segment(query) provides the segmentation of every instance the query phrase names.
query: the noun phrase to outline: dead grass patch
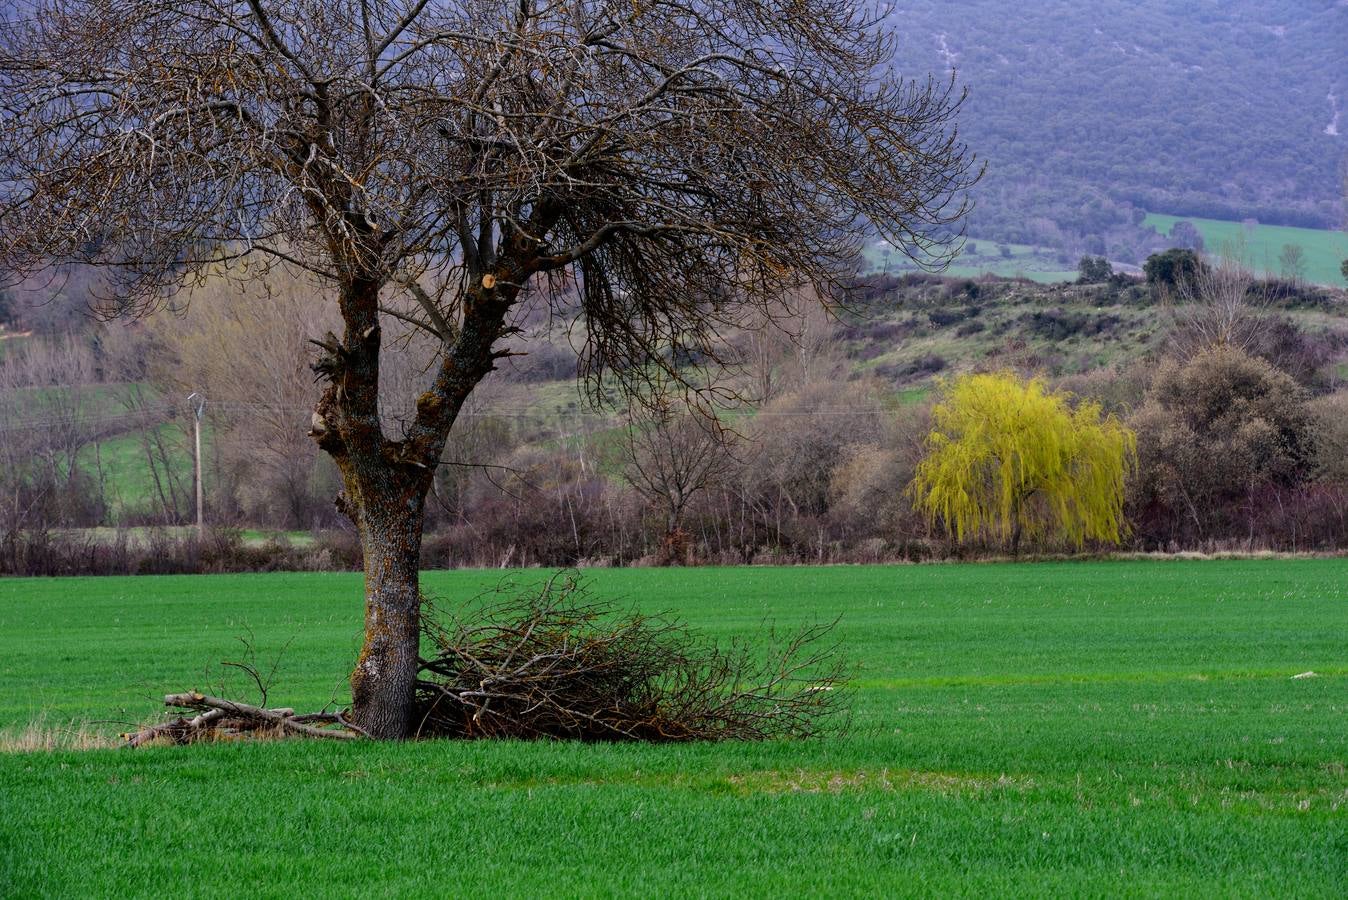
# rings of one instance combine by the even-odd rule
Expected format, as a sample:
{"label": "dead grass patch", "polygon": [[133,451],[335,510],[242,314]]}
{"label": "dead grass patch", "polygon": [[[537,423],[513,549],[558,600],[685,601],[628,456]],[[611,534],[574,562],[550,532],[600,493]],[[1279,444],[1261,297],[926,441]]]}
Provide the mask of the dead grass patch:
{"label": "dead grass patch", "polygon": [[49,752],[73,750],[78,751],[112,748],[118,745],[118,741],[109,735],[101,733],[87,723],[73,722],[62,724],[53,723],[45,715],[25,725],[0,730],[0,753]]}

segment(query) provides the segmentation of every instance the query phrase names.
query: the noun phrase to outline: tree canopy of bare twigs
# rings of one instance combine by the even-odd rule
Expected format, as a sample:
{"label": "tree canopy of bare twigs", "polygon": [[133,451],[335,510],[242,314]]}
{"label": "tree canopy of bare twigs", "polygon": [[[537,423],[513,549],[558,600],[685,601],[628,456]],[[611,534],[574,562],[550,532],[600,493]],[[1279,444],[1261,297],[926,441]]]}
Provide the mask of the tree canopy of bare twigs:
{"label": "tree canopy of bare twigs", "polygon": [[18,558],[24,535],[44,531],[54,521],[87,523],[91,512],[101,512],[102,493],[97,464],[92,474],[80,463],[88,448],[109,435],[109,427],[90,416],[99,401],[96,358],[90,348],[68,337],[57,339],[32,339],[7,347],[0,364],[0,570],[21,571]]}
{"label": "tree canopy of bare twigs", "polygon": [[[107,311],[135,313],[153,307],[189,281],[217,271],[254,278],[274,262],[300,267],[329,283],[343,331],[321,338],[316,370],[325,383],[311,432],[343,473],[342,507],[360,528],[367,566],[366,642],[352,678],[355,722],[378,737],[409,733],[419,619],[416,571],[425,498],[449,432],[467,397],[504,354],[525,302],[575,303],[584,325],[583,371],[634,388],[663,365],[670,346],[708,347],[720,323],[746,304],[768,305],[789,289],[805,286],[836,299],[864,242],[876,236],[911,254],[940,259],[976,171],[953,126],[962,97],[949,84],[890,75],[894,42],[864,5],[844,0],[291,0],[25,0],[0,27],[0,267],[23,274],[64,260],[109,268]],[[383,328],[423,331],[439,349],[403,433],[386,434],[378,407]]]}

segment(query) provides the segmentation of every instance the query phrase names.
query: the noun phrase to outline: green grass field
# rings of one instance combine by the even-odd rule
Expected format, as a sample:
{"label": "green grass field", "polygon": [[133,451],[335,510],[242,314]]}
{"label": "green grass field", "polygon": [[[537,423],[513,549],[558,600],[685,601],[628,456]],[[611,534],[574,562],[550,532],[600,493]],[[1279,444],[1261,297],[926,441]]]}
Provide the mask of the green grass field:
{"label": "green grass field", "polygon": [[[987,274],[1005,277],[1024,277],[1039,283],[1049,284],[1076,280],[1079,274],[1076,269],[1064,269],[1056,254],[1049,249],[1035,246],[970,238],[957,258],[939,274],[952,277],[971,278]],[[886,243],[868,246],[863,252],[863,258],[872,271],[896,274],[921,271],[919,266],[900,254],[893,252]],[[1009,256],[1003,256],[999,250],[1003,245],[1009,250]]]}
{"label": "green grass field", "polygon": [[[793,569],[605,570],[593,573],[596,589],[653,610],[669,608],[721,638],[752,635],[765,618],[785,623],[843,614],[839,635],[858,670],[851,733],[806,742],[655,747],[552,743],[284,744],[0,754],[0,895],[430,896],[767,895],[1343,896],[1348,870],[1348,559],[1007,564]],[[338,693],[359,637],[359,581],[350,575],[288,574],[223,577],[0,581],[0,730],[12,733],[34,719],[139,721],[157,714],[155,695],[216,682],[206,665],[238,654],[236,635],[252,630],[264,660],[289,643],[270,702],[312,708]],[[469,598],[500,577],[496,572],[429,573],[426,586],[447,598]]]}
{"label": "green grass field", "polygon": [[[106,439],[97,445],[86,448],[79,461],[91,477],[97,477],[100,466],[110,513],[114,520],[120,521],[129,515],[153,515],[163,509],[164,503],[159,494],[159,490],[169,491],[167,484],[156,485],[147,456],[143,435],[138,432],[128,432]],[[175,425],[164,424],[157,429],[169,453],[169,463],[179,486],[192,486],[193,464],[190,446],[186,445],[182,431]],[[167,473],[161,473],[161,478],[167,477]]]}
{"label": "green grass field", "polygon": [[[1280,274],[1279,257],[1284,246],[1290,244],[1302,247],[1305,255],[1305,278],[1312,283],[1342,287],[1344,280],[1340,267],[1348,255],[1348,234],[1336,231],[1265,225],[1248,228],[1240,222],[1151,213],[1143,221],[1164,236],[1180,219],[1192,222],[1204,239],[1206,252],[1221,255],[1228,248],[1239,254],[1244,264],[1257,271],[1275,275]],[[989,273],[1004,277],[1026,277],[1041,284],[1077,280],[1078,271],[1065,268],[1052,250],[1040,247],[970,238],[963,253],[941,273],[952,277],[973,277]],[[917,265],[895,253],[885,254],[886,245],[878,244],[864,250],[865,261],[872,271],[906,272],[920,270]],[[1004,258],[998,249],[1004,244],[1011,254]]]}
{"label": "green grass field", "polygon": [[[1305,255],[1306,279],[1313,283],[1342,287],[1345,282],[1340,268],[1343,261],[1348,258],[1348,234],[1334,231],[1263,225],[1247,228],[1239,222],[1188,217],[1203,237],[1206,252],[1221,255],[1229,248],[1240,255],[1244,264],[1256,270],[1276,275],[1280,273],[1279,257],[1285,244],[1302,246]],[[1166,235],[1176,222],[1187,217],[1151,214],[1143,222]]]}

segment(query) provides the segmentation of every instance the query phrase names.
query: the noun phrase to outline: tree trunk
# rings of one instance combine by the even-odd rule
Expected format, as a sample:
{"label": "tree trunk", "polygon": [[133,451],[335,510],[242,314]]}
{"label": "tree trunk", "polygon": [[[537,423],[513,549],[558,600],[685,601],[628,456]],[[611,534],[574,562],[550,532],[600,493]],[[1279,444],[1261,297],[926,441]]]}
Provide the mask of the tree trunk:
{"label": "tree trunk", "polygon": [[316,406],[310,433],[320,448],[329,453],[342,473],[344,490],[337,507],[357,525],[361,538],[365,572],[365,634],[362,650],[351,675],[352,723],[375,739],[404,739],[413,733],[412,709],[419,664],[420,613],[419,566],[425,503],[450,430],[469,392],[493,369],[493,348],[518,289],[491,291],[481,286],[464,299],[463,322],[453,336],[446,325],[447,348],[432,386],[416,400],[416,418],[401,441],[385,437],[379,414],[379,369],[381,334],[378,319],[379,280],[372,276],[344,284],[339,300],[345,328],[341,341],[331,334],[312,342],[324,351],[312,368],[329,384]]}
{"label": "tree trunk", "polygon": [[418,573],[425,501],[442,444],[422,449],[389,440],[383,435],[378,404],[380,333],[377,318],[378,283],[373,279],[345,285],[340,299],[346,332],[340,344],[333,335],[315,343],[325,351],[313,368],[330,382],[315,410],[311,435],[332,457],[342,475],[344,489],[337,506],[356,524],[361,538],[365,576],[365,629],[363,646],[351,674],[352,722],[375,739],[402,739],[410,734],[412,704],[418,667],[420,598]]}
{"label": "tree trunk", "polygon": [[692,565],[692,546],[688,533],[681,527],[682,505],[676,501],[670,505],[666,511],[665,534],[661,542],[659,561],[660,566]]}
{"label": "tree trunk", "polygon": [[420,613],[419,566],[425,495],[424,487],[387,469],[361,479],[359,517],[365,576],[365,641],[351,676],[353,722],[373,737],[397,740],[411,735],[411,712],[419,659]]}

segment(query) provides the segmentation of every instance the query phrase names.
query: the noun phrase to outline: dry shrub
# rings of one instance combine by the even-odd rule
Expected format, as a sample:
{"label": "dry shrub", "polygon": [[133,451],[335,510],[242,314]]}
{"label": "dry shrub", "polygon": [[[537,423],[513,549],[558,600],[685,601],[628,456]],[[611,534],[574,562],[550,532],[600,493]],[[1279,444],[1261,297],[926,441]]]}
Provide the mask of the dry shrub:
{"label": "dry shrub", "polygon": [[[1316,436],[1307,394],[1289,375],[1231,345],[1205,350],[1183,360],[1164,360],[1157,369],[1147,399],[1128,422],[1138,435],[1139,469],[1130,486],[1133,524],[1145,547],[1167,546],[1170,541],[1189,548],[1206,541],[1236,538],[1263,540],[1258,521],[1262,502],[1275,502],[1306,485],[1313,473]],[[1267,538],[1282,540],[1275,532]]]}
{"label": "dry shrub", "polygon": [[1335,393],[1315,399],[1310,405],[1315,439],[1315,475],[1320,480],[1348,488],[1348,389],[1341,389]]}
{"label": "dry shrub", "polygon": [[829,637],[834,624],[806,626],[778,643],[772,651],[760,654],[739,641],[721,648],[674,619],[621,610],[613,601],[596,600],[574,573],[559,573],[540,585],[522,588],[505,581],[487,601],[453,617],[425,610],[423,632],[435,650],[431,660],[424,662],[417,689],[417,736],[468,738],[545,738],[627,741],[755,740],[816,735],[844,711],[844,667]]}

